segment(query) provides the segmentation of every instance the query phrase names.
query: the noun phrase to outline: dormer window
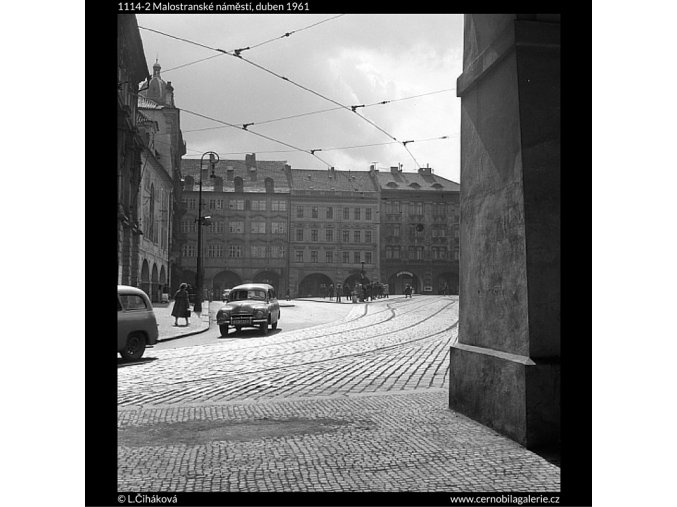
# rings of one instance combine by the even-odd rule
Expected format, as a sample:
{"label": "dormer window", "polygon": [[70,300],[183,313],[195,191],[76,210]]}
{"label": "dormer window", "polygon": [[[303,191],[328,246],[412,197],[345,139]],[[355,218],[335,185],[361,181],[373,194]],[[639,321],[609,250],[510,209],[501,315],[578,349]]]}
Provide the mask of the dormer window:
{"label": "dormer window", "polygon": [[273,193],[274,191],[274,180],[271,178],[266,178],[265,181],[265,189],[267,193]]}
{"label": "dormer window", "polygon": [[235,192],[243,192],[243,179],[240,177],[235,177],[234,180],[234,186]]}

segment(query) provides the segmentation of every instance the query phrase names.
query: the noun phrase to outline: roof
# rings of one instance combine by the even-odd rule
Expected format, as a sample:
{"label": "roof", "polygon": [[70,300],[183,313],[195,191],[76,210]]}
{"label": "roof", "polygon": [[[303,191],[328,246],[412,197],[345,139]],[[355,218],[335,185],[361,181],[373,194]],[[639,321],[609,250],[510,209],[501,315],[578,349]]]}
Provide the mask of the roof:
{"label": "roof", "polygon": [[354,171],[322,170],[292,169],[292,187],[296,190],[347,191],[360,191],[374,192],[378,191],[368,171]]}
{"label": "roof", "polygon": [[427,191],[433,192],[438,191],[460,191],[460,184],[436,175],[431,172],[429,174],[417,172],[394,172],[389,171],[385,172],[377,171],[377,176],[378,184],[382,190],[404,190]]}
{"label": "roof", "polygon": [[[274,181],[274,193],[287,193],[291,190],[285,169],[286,161],[255,161],[256,168],[255,172],[256,180],[252,180],[253,171],[244,160],[220,160],[216,165],[214,172],[216,176],[222,178],[224,192],[234,191],[234,178],[242,178],[244,192],[266,192],[266,179],[270,178]],[[184,177],[192,176],[195,182],[193,190],[197,190],[198,187],[201,159],[184,159],[181,164],[181,171]],[[203,191],[213,191],[215,181],[210,176],[208,158],[202,163],[203,173]],[[184,190],[192,190],[189,188],[184,186]],[[232,170],[232,175],[227,174]]]}

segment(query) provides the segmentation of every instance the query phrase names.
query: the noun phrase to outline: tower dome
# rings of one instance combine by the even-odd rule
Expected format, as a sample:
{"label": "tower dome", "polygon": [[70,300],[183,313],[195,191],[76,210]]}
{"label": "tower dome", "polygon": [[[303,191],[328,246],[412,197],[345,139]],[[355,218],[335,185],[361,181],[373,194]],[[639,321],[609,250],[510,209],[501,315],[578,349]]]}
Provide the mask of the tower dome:
{"label": "tower dome", "polygon": [[153,75],[148,84],[148,88],[140,93],[145,97],[156,102],[157,103],[163,105],[173,105],[168,101],[167,92],[167,84],[160,76],[161,66],[156,58],[156,61],[153,66]]}

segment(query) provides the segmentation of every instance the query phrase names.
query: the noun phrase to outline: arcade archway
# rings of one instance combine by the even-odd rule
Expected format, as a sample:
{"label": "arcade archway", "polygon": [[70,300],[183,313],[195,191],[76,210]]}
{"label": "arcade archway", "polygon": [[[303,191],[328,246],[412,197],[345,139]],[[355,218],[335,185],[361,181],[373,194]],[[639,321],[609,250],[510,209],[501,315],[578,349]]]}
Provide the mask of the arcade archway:
{"label": "arcade archway", "polygon": [[333,281],[326,275],[319,273],[315,273],[305,277],[300,283],[299,286],[298,297],[322,297],[328,294],[329,285],[333,284]]}
{"label": "arcade archway", "polygon": [[159,291],[159,282],[158,269],[156,264],[153,264],[151,275],[151,280],[150,293],[151,301],[155,303],[159,302],[160,298]]}
{"label": "arcade archway", "polygon": [[261,271],[255,275],[253,279],[254,283],[265,283],[271,285],[275,288],[276,292],[279,293],[279,286],[280,276],[278,273],[271,271]]}
{"label": "arcade archway", "polygon": [[222,291],[225,289],[230,289],[242,283],[241,277],[233,271],[221,271],[212,279],[212,294],[215,299],[221,298]]}
{"label": "arcade archway", "polygon": [[413,273],[409,271],[401,271],[394,274],[388,278],[389,292],[391,295],[396,294],[400,295],[404,294],[404,290],[407,285],[409,285],[413,288],[415,293],[421,293],[421,287],[419,278]]}
{"label": "arcade archway", "polygon": [[150,271],[148,261],[144,259],[141,270],[140,287],[150,298],[151,296]]}
{"label": "arcade archway", "polygon": [[452,295],[458,295],[459,293],[458,286],[459,288],[459,277],[458,273],[454,272],[445,272],[440,274],[437,278],[435,282],[436,285],[435,288],[437,294]]}

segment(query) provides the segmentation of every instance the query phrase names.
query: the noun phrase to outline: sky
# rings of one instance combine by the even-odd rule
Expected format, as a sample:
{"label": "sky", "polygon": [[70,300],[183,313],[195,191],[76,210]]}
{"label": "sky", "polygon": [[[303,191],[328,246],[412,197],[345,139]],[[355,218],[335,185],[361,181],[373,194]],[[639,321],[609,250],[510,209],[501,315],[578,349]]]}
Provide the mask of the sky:
{"label": "sky", "polygon": [[[368,170],[371,164],[382,170],[400,165],[408,173],[429,165],[437,175],[460,183],[460,98],[456,97],[455,84],[462,71],[462,14],[337,14],[270,15],[216,14],[136,14],[150,74],[156,57],[162,68],[160,76],[174,86],[175,104],[181,111],[181,126],[187,147],[185,158],[198,158],[207,151],[216,151],[221,159],[244,159],[245,153],[256,153],[257,160],[286,160],[293,168],[310,169]],[[250,62],[208,48],[216,48],[230,52],[251,46],[240,54]],[[305,116],[271,122],[301,113]],[[369,106],[355,109],[356,115],[349,107],[357,105]],[[313,155],[300,150],[316,150]],[[240,127],[251,122],[246,131]],[[288,82],[270,73],[288,78]]]}

